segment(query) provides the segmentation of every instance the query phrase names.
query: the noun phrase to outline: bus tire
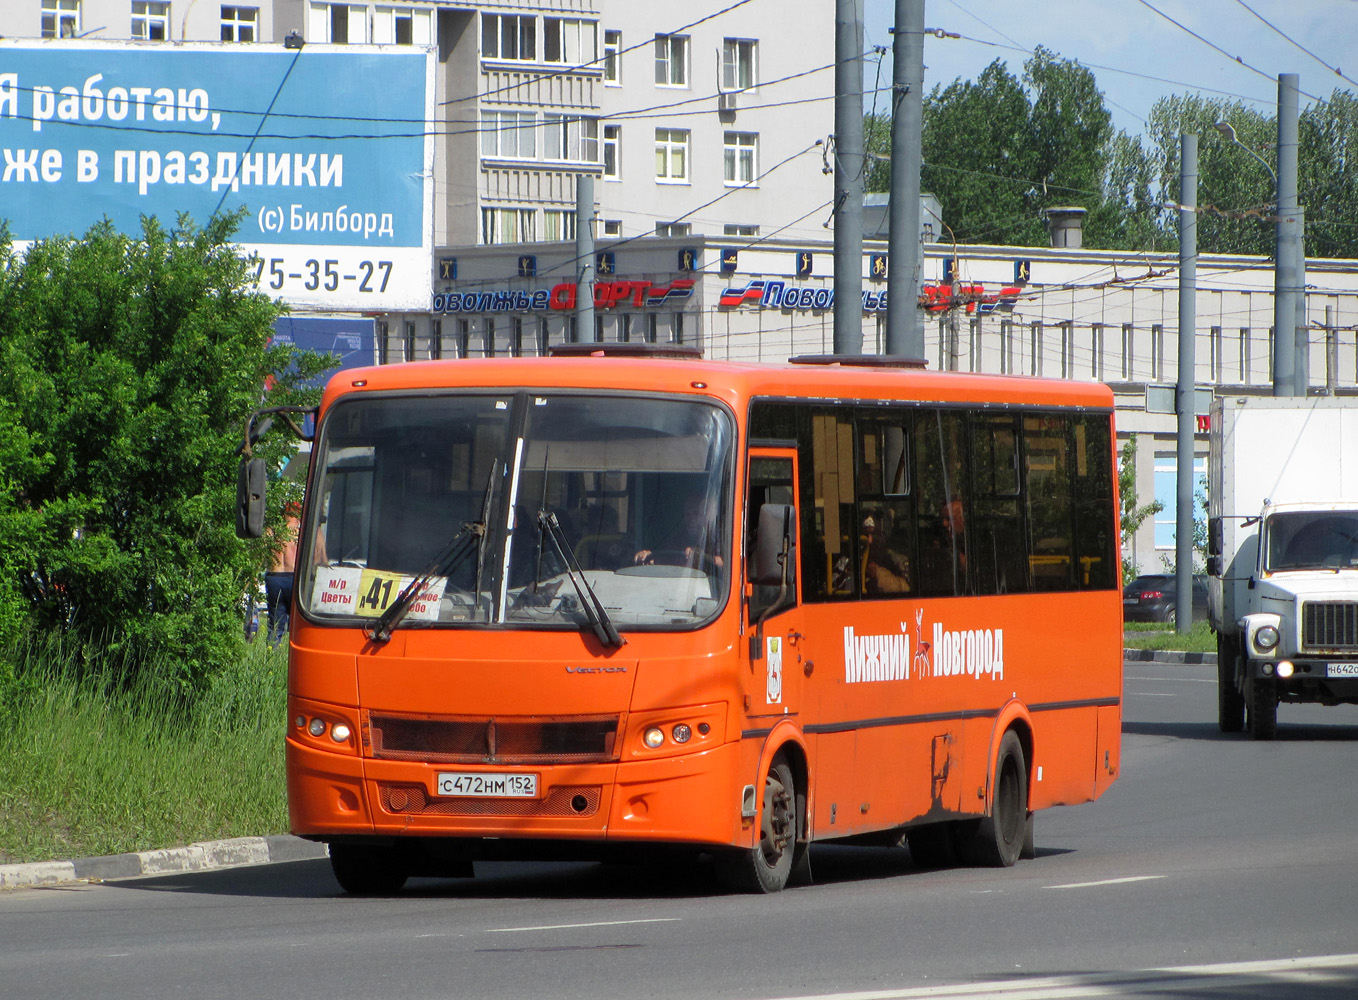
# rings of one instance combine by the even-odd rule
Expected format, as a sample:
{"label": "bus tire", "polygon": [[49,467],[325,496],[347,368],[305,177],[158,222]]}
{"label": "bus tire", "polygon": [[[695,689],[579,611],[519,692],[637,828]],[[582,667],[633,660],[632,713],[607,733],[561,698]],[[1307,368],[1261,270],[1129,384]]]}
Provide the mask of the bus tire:
{"label": "bus tire", "polygon": [[1245,701],[1240,686],[1240,676],[1236,643],[1232,638],[1219,633],[1218,638],[1218,719],[1220,731],[1224,733],[1237,733],[1243,730],[1245,722]]}
{"label": "bus tire", "polygon": [[1254,739],[1265,741],[1274,739],[1276,735],[1278,698],[1273,681],[1263,678],[1253,678],[1246,683],[1247,725],[1250,736]]}
{"label": "bus tire", "polygon": [[771,893],[780,891],[788,884],[798,844],[798,828],[797,791],[793,770],[780,753],[773,760],[765,777],[763,801],[760,811],[760,840],[753,848],[724,851],[716,857],[718,876],[732,890],[755,893]]}
{"label": "bus tire", "polygon": [[375,847],[344,844],[331,844],[329,848],[330,863],[336,879],[346,894],[366,896],[394,894],[402,888],[409,875],[396,850],[390,847]]}
{"label": "bus tire", "polygon": [[996,759],[991,810],[985,817],[960,826],[968,832],[959,845],[965,860],[974,865],[992,867],[1010,867],[1016,863],[1023,851],[1028,825],[1028,786],[1026,766],[1021,742],[1014,730],[1008,730],[1001,740]]}

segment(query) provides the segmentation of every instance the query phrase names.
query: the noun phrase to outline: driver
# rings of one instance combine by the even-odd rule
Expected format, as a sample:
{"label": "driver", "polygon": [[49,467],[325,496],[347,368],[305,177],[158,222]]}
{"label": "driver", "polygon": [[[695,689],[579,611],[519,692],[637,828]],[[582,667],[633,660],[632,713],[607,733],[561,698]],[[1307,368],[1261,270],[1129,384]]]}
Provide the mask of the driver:
{"label": "driver", "polygon": [[719,535],[717,528],[717,507],[715,498],[707,499],[700,492],[686,496],[680,521],[660,545],[653,549],[642,549],[635,553],[634,564],[651,565],[658,561],[664,564],[675,564],[701,569],[707,561],[719,571],[724,565],[722,557],[716,553]]}

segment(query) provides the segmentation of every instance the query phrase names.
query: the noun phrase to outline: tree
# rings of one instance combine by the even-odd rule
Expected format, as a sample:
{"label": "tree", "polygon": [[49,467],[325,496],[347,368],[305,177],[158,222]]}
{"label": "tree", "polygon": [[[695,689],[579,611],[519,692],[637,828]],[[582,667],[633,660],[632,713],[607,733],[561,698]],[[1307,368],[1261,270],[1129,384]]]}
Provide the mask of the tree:
{"label": "tree", "polygon": [[1122,560],[1122,573],[1124,586],[1139,574],[1139,569],[1126,554],[1133,537],[1144,521],[1163,510],[1163,504],[1157,499],[1148,504],[1140,505],[1136,485],[1136,435],[1132,434],[1121,449],[1118,476],[1118,483],[1120,503],[1120,530],[1123,553]]}
{"label": "tree", "polygon": [[[272,379],[270,402],[298,402],[297,383],[324,368],[325,360],[268,344],[279,305],[251,288],[252,266],[229,245],[239,217],[216,217],[201,230],[183,217],[171,232],[144,218],[140,239],[119,234],[106,219],[81,238],[57,237],[36,242],[20,257],[6,238],[0,245],[0,461],[5,497],[0,503],[0,611],[12,632],[18,624],[113,647],[135,668],[153,662],[174,664],[175,681],[189,690],[239,653],[242,596],[266,556],[261,544],[247,545],[234,538],[235,453],[247,413],[261,404],[264,386]],[[282,440],[262,444],[263,454],[280,464],[287,446]]]}

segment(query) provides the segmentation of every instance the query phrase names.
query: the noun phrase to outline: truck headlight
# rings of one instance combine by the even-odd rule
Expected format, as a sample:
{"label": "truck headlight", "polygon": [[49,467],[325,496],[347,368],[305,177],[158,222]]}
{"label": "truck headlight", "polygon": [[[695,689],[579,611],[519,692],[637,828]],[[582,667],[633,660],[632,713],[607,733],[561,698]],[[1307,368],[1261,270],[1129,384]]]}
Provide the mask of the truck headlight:
{"label": "truck headlight", "polygon": [[1254,641],[1257,647],[1263,650],[1270,650],[1277,646],[1280,636],[1278,629],[1271,625],[1265,625],[1256,630],[1254,637]]}

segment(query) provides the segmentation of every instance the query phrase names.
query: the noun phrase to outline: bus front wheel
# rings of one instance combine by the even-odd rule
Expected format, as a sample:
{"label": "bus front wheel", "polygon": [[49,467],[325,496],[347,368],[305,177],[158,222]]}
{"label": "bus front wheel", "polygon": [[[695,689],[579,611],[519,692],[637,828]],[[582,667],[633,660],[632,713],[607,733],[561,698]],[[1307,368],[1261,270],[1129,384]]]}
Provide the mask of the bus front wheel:
{"label": "bus front wheel", "polygon": [[773,761],[765,778],[762,807],[760,811],[760,841],[752,848],[722,852],[716,859],[719,876],[724,884],[738,891],[768,893],[780,891],[786,886],[792,871],[798,831],[797,790],[792,769],[781,753]]}
{"label": "bus front wheel", "polygon": [[1006,867],[1014,865],[1024,851],[1029,824],[1027,771],[1022,746],[1016,733],[1010,729],[1002,738],[997,755],[993,783],[993,801],[990,813],[980,819],[959,825],[959,849],[966,861],[977,866]]}
{"label": "bus front wheel", "polygon": [[349,844],[330,844],[329,851],[331,866],[336,879],[344,891],[353,895],[387,895],[397,893],[407,881],[408,873],[396,849],[391,847],[362,846]]}

